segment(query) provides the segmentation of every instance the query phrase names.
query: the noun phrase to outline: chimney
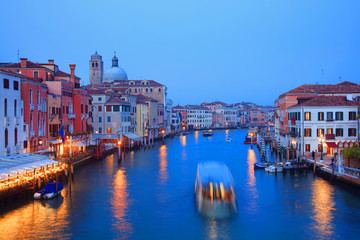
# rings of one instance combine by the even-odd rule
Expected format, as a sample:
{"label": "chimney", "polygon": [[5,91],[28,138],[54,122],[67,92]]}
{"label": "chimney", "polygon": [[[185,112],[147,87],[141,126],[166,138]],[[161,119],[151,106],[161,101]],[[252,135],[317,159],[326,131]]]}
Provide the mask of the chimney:
{"label": "chimney", "polygon": [[75,76],[75,69],[76,65],[74,64],[69,64],[69,65],[71,72],[71,76]]}
{"label": "chimney", "polygon": [[49,59],[48,62],[48,64],[54,64],[54,60],[53,59]]}
{"label": "chimney", "polygon": [[26,58],[20,58],[21,62],[21,67],[26,67],[26,63],[28,59]]}

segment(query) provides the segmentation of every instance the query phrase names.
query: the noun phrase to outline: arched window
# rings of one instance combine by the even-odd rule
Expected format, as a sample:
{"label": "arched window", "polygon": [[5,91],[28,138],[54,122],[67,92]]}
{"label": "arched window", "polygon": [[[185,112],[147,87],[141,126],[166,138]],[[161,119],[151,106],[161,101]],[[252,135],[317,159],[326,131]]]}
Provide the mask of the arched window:
{"label": "arched window", "polygon": [[5,149],[8,145],[8,130],[6,127],[5,132]]}
{"label": "arched window", "polygon": [[96,67],[98,67],[98,63],[96,61]]}
{"label": "arched window", "polygon": [[15,98],[14,103],[14,115],[16,118],[17,114],[17,101]]}
{"label": "arched window", "polygon": [[31,105],[32,101],[32,89],[30,89],[29,92],[29,102]]}
{"label": "arched window", "polygon": [[14,144],[16,147],[17,143],[17,139],[18,141],[17,136],[17,132],[18,134],[17,128],[15,128],[14,133]]}
{"label": "arched window", "polygon": [[5,98],[4,103],[4,114],[6,118],[7,115],[7,98]]}
{"label": "arched window", "polygon": [[94,67],[94,63],[92,63],[92,67]]}
{"label": "arched window", "polygon": [[161,88],[159,88],[158,91],[161,92]]}
{"label": "arched window", "polygon": [[146,88],[146,92],[148,92],[148,88]]}

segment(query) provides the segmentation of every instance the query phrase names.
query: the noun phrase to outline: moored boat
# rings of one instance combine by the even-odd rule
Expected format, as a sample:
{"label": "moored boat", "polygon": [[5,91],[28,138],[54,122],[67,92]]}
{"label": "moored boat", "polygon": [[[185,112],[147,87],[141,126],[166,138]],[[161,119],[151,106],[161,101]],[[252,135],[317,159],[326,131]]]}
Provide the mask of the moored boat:
{"label": "moored boat", "polygon": [[[63,184],[59,182],[58,183],[55,182],[47,184],[43,189],[42,189],[34,194],[34,199],[50,199],[55,197],[61,194],[61,192],[63,189]],[[56,186],[57,183],[57,187]]]}
{"label": "moored boat", "polygon": [[208,217],[219,218],[224,218],[230,216],[237,211],[236,200],[234,189],[234,184],[232,176],[229,170],[225,164],[220,162],[206,162],[198,164],[195,186],[195,201],[199,212]]}
{"label": "moored boat", "polygon": [[213,131],[211,130],[204,130],[203,132],[203,136],[212,136],[213,135]]}
{"label": "moored boat", "polygon": [[284,170],[290,170],[294,169],[294,166],[290,163],[292,162],[285,162],[284,166],[283,167]]}
{"label": "moored boat", "polygon": [[283,167],[282,166],[278,166],[276,167],[275,165],[271,165],[265,168],[265,172],[274,173],[282,172],[283,171]]}
{"label": "moored boat", "polygon": [[254,168],[258,169],[262,169],[267,167],[268,166],[267,162],[258,162],[254,164]]}
{"label": "moored boat", "polygon": [[245,139],[244,144],[257,144],[257,132],[258,132],[257,128],[250,128],[248,131],[246,137],[245,135]]}
{"label": "moored boat", "polygon": [[231,139],[233,138],[230,137],[226,138],[226,140],[227,142],[231,142],[233,140]]}

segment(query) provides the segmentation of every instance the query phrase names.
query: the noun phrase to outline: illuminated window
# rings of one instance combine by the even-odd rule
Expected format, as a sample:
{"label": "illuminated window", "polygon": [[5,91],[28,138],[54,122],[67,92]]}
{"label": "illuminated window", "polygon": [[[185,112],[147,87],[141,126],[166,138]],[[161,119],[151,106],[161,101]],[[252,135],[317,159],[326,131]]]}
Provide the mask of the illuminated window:
{"label": "illuminated window", "polygon": [[109,133],[110,135],[111,131],[111,127],[108,127],[107,129],[107,133]]}
{"label": "illuminated window", "polygon": [[336,128],[336,136],[342,137],[343,135],[343,129],[341,128]]}
{"label": "illuminated window", "polygon": [[324,129],[317,129],[317,137],[323,137],[324,135]]}
{"label": "illuminated window", "polygon": [[356,112],[349,112],[349,120],[356,120]]}
{"label": "illuminated window", "polygon": [[311,137],[311,129],[307,128],[308,129],[304,129],[304,136],[307,137]]}
{"label": "illuminated window", "polygon": [[310,152],[310,144],[306,144],[305,146],[305,150],[306,152]]}
{"label": "illuminated window", "polygon": [[305,121],[310,121],[311,119],[311,113],[309,112],[305,112]]}
{"label": "illuminated window", "polygon": [[327,130],[327,134],[333,134],[333,129],[332,128],[328,128]]}
{"label": "illuminated window", "polygon": [[324,121],[324,112],[318,112],[318,121]]}

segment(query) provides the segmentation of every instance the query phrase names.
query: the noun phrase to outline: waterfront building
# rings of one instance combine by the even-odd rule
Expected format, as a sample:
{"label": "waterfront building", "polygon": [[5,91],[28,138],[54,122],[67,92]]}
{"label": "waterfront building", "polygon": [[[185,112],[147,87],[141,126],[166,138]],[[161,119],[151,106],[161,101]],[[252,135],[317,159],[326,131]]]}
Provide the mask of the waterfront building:
{"label": "waterfront building", "polygon": [[295,105],[288,108],[289,127],[288,131],[291,138],[288,139],[288,145],[292,144],[296,149],[300,150],[301,155],[310,155],[312,151],[323,152],[328,155],[333,155],[337,150],[341,142],[354,143],[358,141],[358,122],[356,118],[359,105],[358,101],[353,101],[351,95],[346,96],[311,96],[304,98],[298,98],[298,104]]}
{"label": "waterfront building", "polygon": [[61,117],[60,119],[61,111],[61,95],[54,94],[48,92],[47,96],[48,104],[48,119],[49,123],[48,134],[49,138],[55,138],[59,136],[59,134],[58,133],[61,127]]}
{"label": "waterfront building", "polygon": [[360,85],[346,81],[345,81],[338,84],[332,85],[329,84],[321,85],[316,84],[316,85],[305,84],[298,87],[282,94],[278,98],[274,103],[275,109],[275,133],[278,139],[282,145],[286,145],[288,141],[287,140],[288,128],[289,124],[288,113],[288,108],[298,103],[298,98],[321,95],[322,96],[345,96],[351,94],[353,99],[357,99],[360,95]]}
{"label": "waterfront building", "polygon": [[[82,88],[80,84],[80,78],[75,75],[75,64],[69,64],[70,74],[61,71],[51,58],[47,63],[34,63],[25,58],[20,58],[21,62],[4,66],[3,68],[11,69],[29,77],[32,77],[38,80],[41,84],[45,84],[47,88],[40,100],[44,97],[44,104],[46,104],[47,92],[60,96],[61,96],[61,111],[59,112],[61,124],[64,124],[67,133],[83,133],[91,130],[91,123],[89,120],[91,114],[89,114],[89,104],[91,104],[91,98],[86,89]],[[39,107],[42,109],[43,115],[47,117],[47,107]],[[46,147],[46,140],[47,136],[40,131],[40,136],[45,138],[44,142]],[[36,142],[33,141],[29,143],[34,146]],[[48,122],[46,118],[46,129],[48,126]],[[35,131],[35,136],[38,136]],[[32,135],[31,131],[30,138]]]}
{"label": "waterfront building", "polygon": [[0,108],[0,115],[3,119],[2,128],[0,132],[0,156],[8,156],[14,154],[24,153],[27,152],[27,135],[28,137],[27,127],[24,122],[24,105],[23,101],[21,97],[21,81],[28,81],[32,80],[25,76],[15,73],[16,72],[1,70],[0,68],[1,93],[0,97],[0,101],[2,105]]}
{"label": "waterfront building", "polygon": [[130,103],[130,132],[135,133],[137,132],[136,127],[137,127],[136,120],[136,116],[137,96],[132,95],[128,94],[122,94],[121,97],[121,99],[129,103]]}
{"label": "waterfront building", "polygon": [[265,124],[265,115],[261,110],[257,109],[250,109],[250,126],[255,127],[253,126],[258,126],[258,127],[266,125]]}
{"label": "waterfront building", "polygon": [[[144,126],[143,135],[148,141],[152,140],[159,135],[160,131],[160,127],[158,121],[158,100],[154,99],[151,98],[141,94],[140,94],[136,96],[138,100],[147,104],[147,116],[144,120]],[[137,121],[139,121],[138,118]]]}
{"label": "waterfront building", "polygon": [[97,51],[96,50],[95,54],[91,55],[91,59],[89,61],[89,77],[90,83],[91,85],[98,84],[102,83],[103,81],[104,68],[102,58],[102,56],[97,53]]}
{"label": "waterfront building", "polygon": [[141,137],[143,142],[145,141],[145,136],[147,136],[145,132],[145,131],[147,128],[149,123],[148,120],[148,113],[149,109],[148,103],[144,101],[137,98],[136,103],[136,135],[140,137]]}
{"label": "waterfront building", "polygon": [[206,107],[197,105],[186,105],[185,108],[187,111],[187,121],[186,123],[189,129],[203,129],[210,128],[212,125],[212,113],[210,109]]}
{"label": "waterfront building", "polygon": [[232,128],[237,126],[237,110],[236,108],[229,105],[224,105],[220,107],[217,107],[214,113],[214,118],[213,123],[214,127],[218,127],[225,128],[232,127]]}
{"label": "waterfront building", "polygon": [[[178,105],[172,108],[172,110],[173,116],[175,113],[175,119],[179,118],[180,123],[180,127],[183,129],[187,129],[188,127],[187,123],[188,121],[187,116],[188,118],[188,111],[182,106]],[[178,116],[178,117],[176,116],[177,114]],[[174,122],[175,124],[175,121]]]}

